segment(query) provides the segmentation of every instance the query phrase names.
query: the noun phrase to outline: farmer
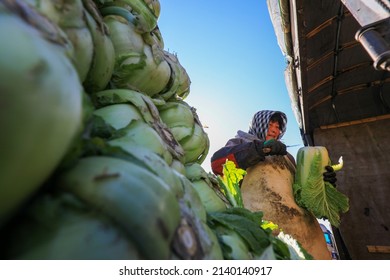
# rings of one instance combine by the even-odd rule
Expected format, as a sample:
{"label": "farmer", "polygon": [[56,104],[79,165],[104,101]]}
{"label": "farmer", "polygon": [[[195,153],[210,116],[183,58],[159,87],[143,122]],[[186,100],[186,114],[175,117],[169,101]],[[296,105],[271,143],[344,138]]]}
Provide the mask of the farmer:
{"label": "farmer", "polygon": [[[314,259],[331,259],[331,255],[327,247],[324,236],[318,221],[309,211],[297,205],[293,193],[292,187],[296,170],[295,160],[286,150],[286,145],[280,141],[286,130],[287,118],[285,114],[279,111],[264,110],[256,113],[251,122],[248,132],[238,131],[236,137],[229,140],[226,145],[214,153],[211,158],[211,167],[215,174],[222,175],[223,165],[227,159],[234,162],[236,166],[247,171],[241,183],[241,190],[244,206],[251,211],[263,211],[263,219],[277,224],[280,230],[296,239]],[[336,181],[336,174],[331,167],[327,166],[323,176],[324,180],[334,185]]]}
{"label": "farmer", "polygon": [[[286,145],[279,141],[286,131],[287,119],[286,115],[282,112],[278,111],[264,110],[256,113],[251,121],[248,132],[246,132],[239,130],[236,136],[228,141],[225,146],[215,152],[211,158],[211,163],[212,171],[218,175],[222,175],[223,163],[224,165],[227,159],[234,162],[238,168],[246,170],[247,168],[255,165],[261,161],[264,161],[265,157],[269,155],[286,155],[295,166],[295,161],[293,156],[287,152]],[[329,181],[334,187],[337,180],[336,175],[331,166],[326,166],[327,172],[324,173],[324,181]]]}

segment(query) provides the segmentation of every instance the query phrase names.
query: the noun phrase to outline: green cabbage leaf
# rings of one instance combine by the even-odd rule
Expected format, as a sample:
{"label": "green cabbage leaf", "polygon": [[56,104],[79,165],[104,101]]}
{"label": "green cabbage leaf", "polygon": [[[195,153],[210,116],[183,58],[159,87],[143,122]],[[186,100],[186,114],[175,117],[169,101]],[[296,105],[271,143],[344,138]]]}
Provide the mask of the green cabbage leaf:
{"label": "green cabbage leaf", "polygon": [[323,180],[323,153],[318,151],[313,153],[310,160],[304,160],[303,153],[297,157],[297,169],[295,181],[293,185],[294,195],[297,204],[313,213],[314,217],[328,219],[332,225],[338,227],[340,223],[340,213],[346,213],[349,209],[349,198],[339,191],[331,184]]}

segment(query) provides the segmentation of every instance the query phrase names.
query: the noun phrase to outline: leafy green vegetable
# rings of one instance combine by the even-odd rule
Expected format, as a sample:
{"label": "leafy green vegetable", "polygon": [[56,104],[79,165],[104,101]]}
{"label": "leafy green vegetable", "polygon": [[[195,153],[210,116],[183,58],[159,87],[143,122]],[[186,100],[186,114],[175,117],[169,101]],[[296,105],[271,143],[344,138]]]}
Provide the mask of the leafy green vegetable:
{"label": "leafy green vegetable", "polygon": [[276,230],[278,229],[278,225],[275,224],[271,221],[269,221],[263,220],[263,222],[261,226],[263,229],[268,230],[266,229],[272,230],[270,231]]}
{"label": "leafy green vegetable", "polygon": [[[290,235],[284,233],[281,229],[276,239],[272,241],[275,251],[280,255],[290,255],[290,258],[295,260],[308,259],[314,259],[301,245],[301,244]],[[263,220],[261,226],[265,230],[271,232],[279,231],[279,226],[270,221]],[[286,246],[287,244],[287,249],[289,253],[286,252]]]}
{"label": "leafy green vegetable", "polygon": [[1,75],[0,84],[0,129],[1,133],[0,142],[1,151],[0,160],[0,227],[8,221],[18,210],[40,187],[45,180],[49,178],[69,149],[78,133],[82,124],[82,95],[83,89],[77,72],[69,58],[70,52],[70,43],[59,28],[24,2],[20,1],[1,1],[0,8],[0,35],[2,39],[1,45],[0,68]]}
{"label": "leafy green vegetable", "polygon": [[298,150],[297,163],[297,169],[295,183],[293,184],[294,196],[297,203],[311,212],[318,218],[326,218],[334,226],[338,227],[340,223],[340,213],[344,213],[348,211],[349,207],[349,198],[340,192],[331,184],[323,180],[324,166],[330,164],[327,151],[324,147],[305,147]]}
{"label": "leafy green vegetable", "polygon": [[207,223],[216,233],[221,243],[221,246],[225,259],[238,259],[242,258],[246,259],[250,258],[255,259],[290,259],[290,252],[287,244],[273,236],[271,229],[262,229],[263,219],[262,221],[263,213],[261,212],[253,212],[245,208],[237,207],[233,207],[221,212],[208,213],[207,218]]}
{"label": "leafy green vegetable", "polygon": [[[301,245],[301,244],[290,235],[283,232],[280,232],[277,237],[278,241],[283,243],[287,245],[291,259],[299,260],[302,259],[313,259],[313,258]],[[282,247],[279,249],[283,250],[286,248]]]}
{"label": "leafy green vegetable", "polygon": [[72,194],[64,192],[46,193],[38,196],[22,210],[21,215],[11,223],[7,225],[2,232],[2,259],[41,260],[94,260],[145,259],[137,249],[136,244],[124,230],[110,218],[99,211],[89,208],[84,202]]}
{"label": "leafy green vegetable", "polygon": [[236,167],[235,163],[231,161],[227,160],[223,167],[223,177],[218,176],[218,180],[219,184],[222,189],[222,191],[229,201],[234,207],[244,207],[239,183],[243,178],[246,173],[246,171],[242,169]]}
{"label": "leafy green vegetable", "polygon": [[[232,230],[238,234],[245,242],[250,250],[255,253],[260,255],[269,244],[270,246],[270,242],[268,238],[268,234],[260,227],[263,214],[260,212],[252,212],[244,208],[230,208],[223,212],[218,212],[208,213],[208,218],[207,220],[210,227],[216,229],[218,225],[228,229]],[[219,229],[220,236],[224,232]]]}
{"label": "leafy green vegetable", "polygon": [[194,188],[197,192],[207,212],[215,212],[222,211],[226,209],[226,206],[222,199],[220,198],[205,180],[200,179],[192,182]]}

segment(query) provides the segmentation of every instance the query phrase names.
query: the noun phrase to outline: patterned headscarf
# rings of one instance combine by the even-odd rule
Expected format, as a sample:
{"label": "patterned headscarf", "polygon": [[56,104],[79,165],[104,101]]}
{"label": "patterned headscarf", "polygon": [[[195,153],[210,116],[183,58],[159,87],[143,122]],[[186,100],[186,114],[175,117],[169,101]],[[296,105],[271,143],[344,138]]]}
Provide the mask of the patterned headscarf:
{"label": "patterned headscarf", "polygon": [[286,131],[287,119],[286,115],[282,112],[278,111],[264,110],[258,112],[254,115],[252,120],[250,124],[248,133],[253,135],[257,137],[261,140],[265,140],[270,120],[273,115],[278,114],[281,116],[283,124],[281,128],[281,131],[279,136],[277,140],[281,139],[285,132]]}

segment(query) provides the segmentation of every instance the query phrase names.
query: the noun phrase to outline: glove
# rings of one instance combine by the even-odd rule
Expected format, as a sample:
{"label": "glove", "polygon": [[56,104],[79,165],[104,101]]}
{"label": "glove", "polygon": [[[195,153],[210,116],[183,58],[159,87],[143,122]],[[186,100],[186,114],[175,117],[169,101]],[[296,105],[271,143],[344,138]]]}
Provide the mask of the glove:
{"label": "glove", "polygon": [[285,155],[287,154],[286,145],[279,141],[273,139],[271,140],[265,141],[263,144],[263,150],[264,154],[271,155]]}
{"label": "glove", "polygon": [[331,184],[335,187],[336,187],[336,183],[337,179],[336,177],[336,173],[332,167],[328,165],[329,166],[325,166],[326,172],[323,173],[323,179],[325,182],[329,182]]}

